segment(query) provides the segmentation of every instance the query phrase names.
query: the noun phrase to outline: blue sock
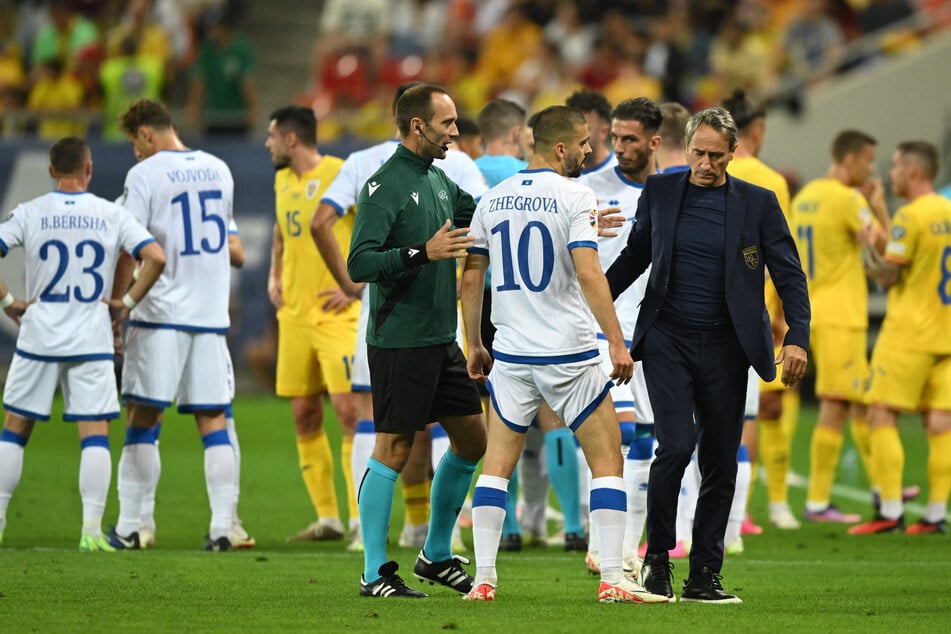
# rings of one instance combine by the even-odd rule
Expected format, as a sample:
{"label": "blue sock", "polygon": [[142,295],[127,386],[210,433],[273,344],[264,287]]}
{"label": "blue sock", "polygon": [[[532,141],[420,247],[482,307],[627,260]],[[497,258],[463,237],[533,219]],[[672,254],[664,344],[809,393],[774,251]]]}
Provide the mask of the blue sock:
{"label": "blue sock", "polygon": [[502,536],[505,537],[512,535],[520,535],[520,528],[517,517],[518,479],[518,471],[517,467],[512,473],[508,486],[507,495],[506,514],[503,523],[502,532]]}
{"label": "blue sock", "polygon": [[379,568],[387,562],[387,537],[390,521],[396,480],[399,473],[370,457],[358,494],[358,504],[364,547],[364,569],[363,578],[369,583],[380,579]]}
{"label": "blue sock", "polygon": [[575,441],[573,433],[568,428],[561,428],[548,432],[545,437],[547,468],[551,485],[555,492],[564,515],[565,527],[565,533],[584,533],[581,521],[579,479],[578,473],[579,465],[577,457]]}
{"label": "blue sock", "polygon": [[453,528],[471,484],[473,475],[478,463],[462,460],[449,449],[439,464],[433,478],[431,489],[431,509],[429,529],[423,552],[426,557],[432,561],[442,561],[452,558],[451,537]]}

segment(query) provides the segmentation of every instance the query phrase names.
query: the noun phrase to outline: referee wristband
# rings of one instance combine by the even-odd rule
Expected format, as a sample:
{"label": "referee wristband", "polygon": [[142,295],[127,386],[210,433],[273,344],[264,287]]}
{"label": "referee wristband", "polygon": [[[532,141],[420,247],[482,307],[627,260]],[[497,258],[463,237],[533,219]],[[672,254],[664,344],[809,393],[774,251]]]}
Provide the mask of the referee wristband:
{"label": "referee wristband", "polygon": [[430,262],[426,250],[425,242],[421,244],[401,249],[400,254],[402,261],[407,268],[418,267]]}
{"label": "referee wristband", "polygon": [[5,309],[14,303],[15,299],[11,292],[7,291],[9,292],[0,300],[0,309]]}
{"label": "referee wristband", "polygon": [[126,293],[122,298],[122,302],[124,306],[125,306],[130,310],[136,306],[138,302],[132,298],[130,294]]}

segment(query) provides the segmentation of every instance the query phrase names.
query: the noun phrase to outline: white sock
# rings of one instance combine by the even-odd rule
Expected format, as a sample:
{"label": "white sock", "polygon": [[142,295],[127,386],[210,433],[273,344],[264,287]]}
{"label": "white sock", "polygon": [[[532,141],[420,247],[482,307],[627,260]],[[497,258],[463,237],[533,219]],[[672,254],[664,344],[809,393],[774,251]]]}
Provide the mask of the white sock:
{"label": "white sock", "polygon": [[694,455],[687,467],[683,476],[680,496],[678,500],[678,507],[676,527],[676,542],[692,542],[693,523],[699,493],[700,477],[696,456]]}
{"label": "white sock", "polygon": [[591,480],[592,476],[582,449],[579,445],[576,450],[579,468],[579,491],[581,522],[583,527],[590,525],[589,511],[589,507],[588,503],[591,489]]}
{"label": "white sock", "polygon": [[923,519],[928,522],[935,523],[945,520],[947,515],[947,502],[928,502]]}
{"label": "white sock", "polygon": [[156,461],[158,454],[154,442],[129,443],[123,446],[117,473],[117,483],[119,503],[119,516],[115,530],[119,535],[126,536],[139,530],[142,516],[143,499],[150,487],[154,490],[155,475],[157,471]]}
{"label": "white sock", "polygon": [[3,440],[0,444],[0,530],[4,530],[6,526],[6,514],[10,501],[22,475],[24,452],[24,444]]}
{"label": "white sock", "polygon": [[642,538],[646,522],[647,508],[647,489],[651,460],[649,459],[643,460],[625,459],[624,466],[624,478],[627,495],[627,518],[624,545],[625,552],[636,551]]}
{"label": "white sock", "polygon": [[619,583],[623,575],[622,560],[622,547],[626,523],[627,494],[625,490],[623,478],[614,476],[592,478],[590,485],[590,513],[592,529],[598,532],[599,539],[601,578],[603,582],[614,584]]}
{"label": "white sock", "polygon": [[[737,542],[740,536],[741,529],[746,513],[746,503],[751,481],[751,465],[746,454],[746,460],[740,459],[738,463],[735,489],[724,539],[724,545],[728,547]],[[745,451],[740,450],[745,456]]]}
{"label": "white sock", "polygon": [[434,474],[443,457],[450,448],[450,440],[448,435],[443,435],[432,438],[431,447],[431,455],[432,467]]}
{"label": "white sock", "polygon": [[232,519],[237,521],[238,515],[238,506],[240,494],[240,476],[241,452],[234,419],[229,407],[226,411],[226,427],[228,434],[229,441],[233,450],[234,456],[234,495],[232,507]]}
{"label": "white sock", "polygon": [[539,536],[543,539],[547,536],[547,525],[545,519],[549,488],[549,481],[544,466],[544,435],[535,428],[530,428],[526,433],[525,444],[519,464],[519,481],[521,486],[522,506],[520,521],[520,526],[523,534]]}
{"label": "white sock", "polygon": [[153,466],[152,473],[147,483],[141,506],[140,525],[154,532],[156,528],[156,524],[154,515],[157,485],[160,479],[161,471],[161,461],[159,449],[159,443],[158,441],[153,445],[141,445],[144,447],[148,446],[152,447],[154,453],[153,458]]}
{"label": "white sock", "polygon": [[[362,479],[367,470],[367,463],[372,454],[375,444],[375,430],[373,421],[369,420],[360,420],[357,424],[354,436],[351,459],[351,466],[355,481],[354,485],[356,488],[355,494],[359,494],[359,488],[362,483]],[[359,524],[359,517],[350,519],[356,519]]]}
{"label": "white sock", "polygon": [[480,475],[476,483],[473,496],[473,508],[472,512],[473,524],[472,530],[477,569],[474,585],[486,583],[496,586],[498,582],[496,563],[506,509],[508,480],[494,476]]}
{"label": "white sock", "polygon": [[211,520],[209,530],[209,537],[214,540],[224,536],[229,536],[232,523],[232,516],[231,512],[234,495],[234,453],[230,445],[222,444],[217,444],[205,448],[204,457],[204,466],[206,485],[211,511]]}
{"label": "white sock", "polygon": [[98,538],[102,535],[101,525],[111,480],[111,456],[108,448],[98,444],[84,447],[81,452],[81,456],[79,472],[79,489],[82,501],[83,515],[83,525],[82,532]]}

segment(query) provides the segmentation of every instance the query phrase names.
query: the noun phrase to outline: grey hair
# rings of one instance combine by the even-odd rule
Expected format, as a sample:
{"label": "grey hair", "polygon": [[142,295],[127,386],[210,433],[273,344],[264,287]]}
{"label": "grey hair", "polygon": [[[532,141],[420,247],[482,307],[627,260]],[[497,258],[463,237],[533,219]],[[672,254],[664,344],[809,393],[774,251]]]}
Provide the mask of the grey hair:
{"label": "grey hair", "polygon": [[707,125],[728,139],[731,153],[736,147],[738,142],[738,130],[735,122],[729,111],[722,107],[712,107],[700,111],[692,115],[687,123],[685,131],[686,145],[689,145],[697,129],[703,124]]}

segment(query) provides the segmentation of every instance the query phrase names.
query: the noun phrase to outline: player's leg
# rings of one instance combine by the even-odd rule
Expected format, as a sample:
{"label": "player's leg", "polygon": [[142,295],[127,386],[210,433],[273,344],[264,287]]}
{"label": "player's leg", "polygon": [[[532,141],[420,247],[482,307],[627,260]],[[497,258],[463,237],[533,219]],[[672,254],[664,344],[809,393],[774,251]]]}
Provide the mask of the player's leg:
{"label": "player's leg", "polygon": [[[431,424],[429,429],[417,433],[408,460],[401,473],[403,498],[405,506],[404,522],[399,541],[400,547],[413,548],[421,548],[425,543],[428,532],[430,511],[430,468],[434,473],[439,463],[433,465],[432,454]],[[446,439],[448,445],[448,435]]]}
{"label": "player's leg", "polygon": [[[738,473],[736,487],[739,491],[734,494],[734,505],[742,504],[742,513],[740,531],[740,535],[757,535],[762,533],[762,528],[754,522],[748,511],[748,507],[753,485],[755,481],[758,443],[758,429],[756,424],[759,402],[759,378],[755,371],[750,367],[748,374],[743,430],[741,441],[741,451],[738,455],[738,459],[744,456],[742,448],[745,448],[745,455],[746,465],[738,461]],[[733,551],[742,551],[742,541]],[[729,541],[726,547],[729,553]]]}
{"label": "player's leg", "polygon": [[177,396],[179,413],[193,413],[204,450],[204,473],[211,514],[205,550],[218,551],[231,549],[232,511],[235,493],[235,455],[229,439],[224,409],[230,405],[233,395],[231,380],[230,360],[224,335],[212,333],[194,333],[189,335],[191,339],[191,346]]}
{"label": "player's leg", "polygon": [[946,375],[942,380],[932,382],[936,386],[943,385],[943,394],[937,390],[930,393],[934,396],[926,398],[928,410],[924,417],[929,450],[927,470],[928,484],[928,501],[925,514],[919,521],[908,526],[906,532],[912,534],[931,534],[947,532],[947,517],[948,499],[951,494],[951,402],[949,402],[951,390],[951,357],[945,357],[944,368],[938,373]]}
{"label": "player's leg", "polygon": [[238,514],[238,507],[240,499],[241,450],[236,428],[236,423],[233,411],[233,405],[229,405],[224,410],[229,441],[233,451],[235,464],[234,469],[234,495],[232,507],[232,525],[229,537],[233,547],[240,549],[252,549],[256,544],[256,540],[247,532]]}
{"label": "player's leg", "polygon": [[[155,510],[157,486],[161,475],[161,454],[159,449],[162,427],[163,413],[159,412],[156,424],[153,429],[154,433],[154,443],[150,445],[154,449],[153,464],[153,471],[142,498],[140,524],[138,530],[141,548],[152,548],[156,546],[156,533],[157,527],[155,519]],[[126,486],[122,481],[123,471],[119,470],[119,486]],[[145,449],[147,445],[142,445],[141,449]]]}
{"label": "player's leg", "polygon": [[[650,468],[654,452],[654,415],[646,385],[642,362],[636,362],[633,378],[628,385],[634,404],[634,434],[630,441],[625,460],[625,480],[628,493],[628,516],[624,550],[625,570],[636,574],[640,567],[640,562],[637,558],[638,547],[644,534],[647,512],[647,494]],[[626,413],[620,410],[618,414],[620,420]]]}
{"label": "player's leg", "polygon": [[779,529],[788,530],[799,528],[800,523],[792,513],[788,500],[788,486],[787,479],[790,463],[790,449],[791,443],[782,424],[784,389],[773,382],[762,382],[758,414],[760,455],[766,476],[768,510],[770,523]]}
{"label": "player's leg", "polygon": [[60,374],[60,364],[30,360],[15,353],[9,368],[3,394],[5,417],[3,430],[0,434],[0,544],[7,524],[7,511],[13,494],[22,476],[25,447],[32,433],[36,420],[49,421],[51,405]]}
{"label": "player's leg", "polygon": [[532,421],[532,413],[541,401],[540,395],[526,375],[530,370],[529,366],[518,367],[508,364],[497,364],[493,371],[490,385],[491,403],[488,420],[486,453],[481,474],[478,478],[473,496],[473,539],[477,570],[473,588],[466,597],[471,600],[494,600],[498,578],[496,562],[506,514],[509,480],[524,447],[525,433]]}
{"label": "player's leg", "polygon": [[486,429],[479,394],[466,369],[465,359],[457,344],[454,342],[443,346],[434,346],[427,354],[438,355],[440,371],[436,390],[433,397],[430,418],[441,421],[450,439],[450,448],[440,462],[434,474],[431,491],[431,511],[427,539],[414,568],[417,578],[442,583],[463,594],[467,594],[472,589],[472,579],[462,568],[452,554],[452,532],[469,490],[474,472],[485,451],[486,443]]}
{"label": "player's leg", "polygon": [[523,452],[518,465],[519,477],[521,488],[521,511],[519,520],[521,532],[531,541],[544,543],[547,538],[546,510],[548,505],[549,483],[545,461],[545,446],[544,435],[535,423],[526,431]]}
{"label": "player's leg", "polygon": [[813,330],[813,345],[816,361],[816,394],[820,401],[818,419],[811,439],[809,484],[807,492],[805,514],[806,520],[854,523],[860,519],[858,515],[842,513],[831,504],[831,492],[842,446],[844,428],[850,413],[851,403],[862,399],[861,389],[867,376],[866,339],[864,330],[817,328]]}
{"label": "player's leg", "polygon": [[539,428],[545,434],[545,462],[552,489],[554,490],[564,517],[564,546],[566,550],[586,550],[587,546],[585,533],[582,521],[580,483],[579,469],[588,469],[586,464],[582,466],[577,460],[577,446],[574,436],[548,405],[543,403],[538,409],[536,416]]}

